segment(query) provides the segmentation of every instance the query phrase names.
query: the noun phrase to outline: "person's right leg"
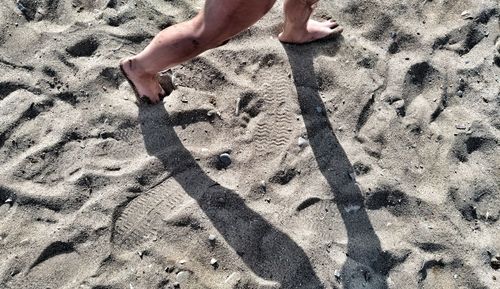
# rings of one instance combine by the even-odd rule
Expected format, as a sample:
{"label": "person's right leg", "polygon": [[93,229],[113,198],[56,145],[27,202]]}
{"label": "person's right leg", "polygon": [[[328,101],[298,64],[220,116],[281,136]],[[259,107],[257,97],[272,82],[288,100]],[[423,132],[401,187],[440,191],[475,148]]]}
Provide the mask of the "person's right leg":
{"label": "person's right leg", "polygon": [[344,29],[334,21],[326,20],[328,21],[320,22],[310,19],[309,19],[316,5],[319,0],[285,0],[284,10],[285,16],[285,22],[283,31],[279,36],[279,40],[286,43],[295,43],[299,44],[306,43],[321,39],[330,36],[340,34]]}
{"label": "person's right leg", "polygon": [[135,56],[121,61],[120,65],[128,79],[135,87],[136,93],[141,97],[146,97],[153,103],[158,102],[163,92],[156,78],[157,73],[189,60],[207,50],[219,46],[225,41],[236,35],[256,22],[270,10],[276,0],[207,0],[204,8],[194,19],[170,27],[160,32],[144,50]]}

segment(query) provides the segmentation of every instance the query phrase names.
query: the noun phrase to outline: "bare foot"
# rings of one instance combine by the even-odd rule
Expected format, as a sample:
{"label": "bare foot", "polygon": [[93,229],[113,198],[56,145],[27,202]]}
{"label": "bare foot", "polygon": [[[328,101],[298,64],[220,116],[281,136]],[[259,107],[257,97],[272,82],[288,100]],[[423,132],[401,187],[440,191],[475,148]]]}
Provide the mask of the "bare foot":
{"label": "bare foot", "polygon": [[165,95],[165,93],[159,82],[156,74],[152,75],[145,72],[136,62],[133,58],[128,58],[120,61],[120,67],[122,72],[134,91],[138,100],[143,100],[154,104],[159,102]]}
{"label": "bare foot", "polygon": [[312,42],[324,38],[331,36],[339,35],[343,31],[343,27],[339,26],[335,21],[328,20],[321,22],[310,19],[307,24],[307,29],[298,29],[285,25],[284,31],[277,38],[282,42],[287,43],[291,43],[302,44]]}

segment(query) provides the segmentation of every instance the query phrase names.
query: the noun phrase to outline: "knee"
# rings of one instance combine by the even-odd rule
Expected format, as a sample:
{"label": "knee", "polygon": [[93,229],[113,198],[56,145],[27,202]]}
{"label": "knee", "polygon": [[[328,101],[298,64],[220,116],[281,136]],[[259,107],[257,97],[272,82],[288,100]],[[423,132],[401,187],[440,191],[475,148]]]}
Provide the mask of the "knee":
{"label": "knee", "polygon": [[[250,5],[243,3],[240,5],[234,6],[224,13],[219,12],[220,7],[208,7],[196,17],[192,20],[194,35],[193,43],[207,49],[213,48],[224,44],[225,42],[253,24],[268,12],[275,3],[276,0],[258,0],[260,1],[259,5]],[[239,0],[243,2],[248,0]]]}

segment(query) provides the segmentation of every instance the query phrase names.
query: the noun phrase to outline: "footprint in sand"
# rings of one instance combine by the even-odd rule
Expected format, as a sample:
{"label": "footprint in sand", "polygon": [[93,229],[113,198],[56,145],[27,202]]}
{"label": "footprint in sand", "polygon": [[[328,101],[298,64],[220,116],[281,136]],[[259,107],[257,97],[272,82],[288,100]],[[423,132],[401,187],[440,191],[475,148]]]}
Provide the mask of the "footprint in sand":
{"label": "footprint in sand", "polygon": [[184,191],[175,181],[169,179],[154,187],[133,200],[119,213],[115,223],[112,235],[112,243],[119,248],[128,248],[136,246],[146,241],[150,238],[161,235],[166,223],[182,211],[185,206],[190,203],[187,195]]}
{"label": "footprint in sand", "polygon": [[294,128],[292,122],[293,118],[291,101],[292,103],[294,95],[292,88],[292,82],[283,72],[273,74],[265,75],[262,94],[264,97],[264,110],[257,124],[255,134],[255,151],[258,156],[272,156],[273,158],[281,154],[283,150],[290,142]]}

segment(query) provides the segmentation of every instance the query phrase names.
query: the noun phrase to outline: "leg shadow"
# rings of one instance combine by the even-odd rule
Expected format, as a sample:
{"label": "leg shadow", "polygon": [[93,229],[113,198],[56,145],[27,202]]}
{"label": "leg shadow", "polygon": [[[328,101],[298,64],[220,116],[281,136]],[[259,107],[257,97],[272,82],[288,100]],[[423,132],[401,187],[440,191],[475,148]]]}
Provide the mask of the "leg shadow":
{"label": "leg shadow", "polygon": [[314,45],[301,46],[283,44],[291,66],[300,106],[312,150],[321,171],[328,183],[334,196],[335,202],[341,215],[346,228],[348,238],[347,253],[347,260],[343,266],[341,274],[341,278],[344,288],[387,288],[386,277],[389,269],[385,260],[386,253],[382,251],[380,242],[372,226],[364,206],[364,199],[361,191],[351,176],[355,172],[346,154],[335,135],[326,113],[326,108],[319,95],[318,86],[313,64],[313,59],[320,49],[327,50],[330,55],[334,55],[342,41],[341,37],[335,41],[321,42]]}
{"label": "leg shadow", "polygon": [[172,174],[175,179],[191,197],[197,201],[214,226],[250,269],[258,276],[265,279],[280,282],[282,288],[325,288],[316,275],[306,254],[292,239],[269,223],[257,213],[249,208],[238,194],[231,190],[220,185],[209,177],[205,173],[182,143],[170,123],[169,115],[162,105],[156,106],[140,106],[139,115],[140,126],[148,154],[153,155],[161,161],[165,169]]}

